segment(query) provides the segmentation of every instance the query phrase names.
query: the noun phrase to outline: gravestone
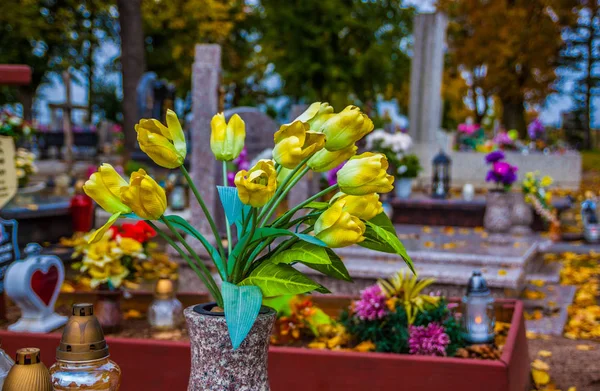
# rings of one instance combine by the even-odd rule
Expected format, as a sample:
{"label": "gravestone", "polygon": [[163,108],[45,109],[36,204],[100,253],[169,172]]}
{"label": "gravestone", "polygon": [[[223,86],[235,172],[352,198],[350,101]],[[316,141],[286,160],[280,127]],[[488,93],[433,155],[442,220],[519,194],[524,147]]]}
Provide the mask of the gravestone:
{"label": "gravestone", "polygon": [[266,149],[271,149],[274,145],[273,137],[275,132],[279,129],[279,124],[272,118],[255,107],[237,107],[224,111],[227,122],[235,114],[239,115],[245,123],[246,127],[246,137],[245,144],[248,155],[248,160],[252,161],[262,152]]}

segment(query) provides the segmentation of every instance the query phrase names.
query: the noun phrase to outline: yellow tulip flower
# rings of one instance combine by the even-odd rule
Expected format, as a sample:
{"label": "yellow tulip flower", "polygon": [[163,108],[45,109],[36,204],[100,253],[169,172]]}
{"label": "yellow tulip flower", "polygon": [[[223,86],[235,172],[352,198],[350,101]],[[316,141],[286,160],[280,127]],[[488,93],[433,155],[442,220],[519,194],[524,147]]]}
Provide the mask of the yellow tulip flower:
{"label": "yellow tulip flower", "polygon": [[211,149],[217,160],[224,161],[231,161],[238,157],[243,149],[246,135],[245,127],[245,123],[238,114],[234,114],[227,124],[223,112],[213,116],[211,123],[211,134],[210,143]]}
{"label": "yellow tulip flower", "polygon": [[239,197],[242,202],[253,207],[263,207],[273,196],[277,187],[277,174],[272,160],[259,160],[255,166],[248,171],[242,170],[237,173],[234,181],[237,188]]}
{"label": "yellow tulip flower", "polygon": [[187,152],[187,148],[184,134],[180,123],[175,112],[171,110],[167,110],[166,121],[168,126],[165,126],[159,121],[155,119],[142,119],[135,127],[140,148],[158,165],[170,169],[180,167],[184,162]]}
{"label": "yellow tulip flower", "polygon": [[163,215],[167,207],[166,195],[164,189],[151,177],[142,168],[136,172],[132,172],[129,185],[122,188],[121,199],[124,203],[130,207],[134,213],[143,219],[148,220],[157,220]]}
{"label": "yellow tulip flower", "polygon": [[121,187],[128,185],[126,180],[120,176],[110,164],[103,163],[99,168],[97,172],[93,173],[83,186],[84,192],[95,201],[106,211],[113,214],[118,212],[126,214],[131,212],[131,209],[120,200]]}
{"label": "yellow tulip flower", "polygon": [[383,154],[367,152],[352,158],[338,171],[337,176],[338,185],[343,193],[351,195],[366,195],[372,193],[385,193],[390,192],[393,188],[394,177],[386,172],[389,165],[387,159]]}
{"label": "yellow tulip flower", "polygon": [[274,135],[275,146],[273,150],[273,157],[275,161],[285,168],[292,169],[296,168],[301,161],[323,148],[325,143],[325,134],[309,131],[309,125],[300,121],[296,121],[291,124],[282,125],[278,131]]}
{"label": "yellow tulip flower", "polygon": [[371,219],[379,214],[383,212],[382,204],[379,200],[379,194],[375,193],[360,196],[348,195],[340,192],[334,196],[330,202],[330,204],[342,201],[344,202],[343,211],[347,212],[354,216],[366,221]]}
{"label": "yellow tulip flower", "polygon": [[546,187],[552,185],[553,181],[553,178],[549,176],[544,176],[541,180],[541,185],[542,187]]}
{"label": "yellow tulip flower", "polygon": [[348,147],[337,151],[330,151],[323,149],[315,153],[307,163],[307,164],[314,172],[326,172],[338,166],[356,154],[357,148],[354,144]]}
{"label": "yellow tulip flower", "polygon": [[317,131],[321,128],[322,124],[334,115],[334,111],[333,107],[326,102],[314,102],[299,116],[294,120],[309,124],[310,129]]}
{"label": "yellow tulip flower", "polygon": [[321,126],[320,131],[326,135],[326,141],[325,148],[330,151],[337,151],[348,147],[373,130],[374,125],[367,115],[361,112],[359,108],[355,106],[347,106],[343,111],[331,117]]}
{"label": "yellow tulip flower", "polygon": [[97,203],[106,211],[113,214],[108,221],[99,229],[95,231],[91,238],[89,239],[89,243],[94,243],[100,240],[116,220],[123,214],[131,213],[132,209],[121,201],[121,191],[122,187],[128,184],[115,170],[110,164],[103,163],[99,168],[97,172],[93,173],[83,186],[84,192]]}
{"label": "yellow tulip flower", "polygon": [[366,238],[363,235],[366,229],[365,224],[357,217],[343,210],[347,202],[343,200],[339,200],[332,205],[325,211],[319,217],[315,223],[314,228],[315,236],[319,239],[326,243],[328,247],[333,248],[344,247],[361,242]]}

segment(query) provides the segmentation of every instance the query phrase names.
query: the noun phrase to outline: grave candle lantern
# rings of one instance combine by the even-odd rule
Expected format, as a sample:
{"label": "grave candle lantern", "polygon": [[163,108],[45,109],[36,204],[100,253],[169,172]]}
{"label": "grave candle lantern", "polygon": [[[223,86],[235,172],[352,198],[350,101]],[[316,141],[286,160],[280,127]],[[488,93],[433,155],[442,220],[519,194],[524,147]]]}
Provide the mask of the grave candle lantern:
{"label": "grave candle lantern", "polygon": [[160,278],[157,283],[155,289],[155,299],[151,304],[148,311],[148,321],[153,328],[161,330],[165,330],[174,329],[182,323],[183,319],[183,309],[182,304],[175,296],[173,282],[167,278]]}
{"label": "grave candle lantern", "polygon": [[441,150],[434,158],[432,162],[433,171],[432,178],[432,196],[435,198],[443,199],[448,197],[450,186],[450,173],[451,159]]}
{"label": "grave candle lantern", "polygon": [[116,391],[120,388],[121,371],[118,365],[109,359],[109,348],[107,344],[100,324],[94,314],[92,304],[73,304],[72,314],[63,332],[60,344],[56,352],[56,362],[50,369],[52,384],[54,391],[92,390]]}
{"label": "grave candle lantern", "polygon": [[495,315],[493,306],[494,300],[484,278],[480,271],[474,271],[468,282],[467,292],[462,301],[463,305],[463,331],[465,339],[471,343],[480,344],[493,342],[494,338]]}

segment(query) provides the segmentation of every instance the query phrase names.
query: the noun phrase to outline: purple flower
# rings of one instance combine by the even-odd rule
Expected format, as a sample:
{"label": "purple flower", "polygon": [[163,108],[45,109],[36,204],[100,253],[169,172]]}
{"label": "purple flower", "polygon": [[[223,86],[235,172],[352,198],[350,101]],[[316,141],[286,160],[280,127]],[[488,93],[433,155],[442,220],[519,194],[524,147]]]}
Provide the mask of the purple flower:
{"label": "purple flower", "polygon": [[503,151],[499,150],[491,152],[487,155],[486,155],[485,159],[488,164],[492,163],[505,159],[505,155],[504,155]]}
{"label": "purple flower", "polygon": [[327,177],[328,185],[331,186],[336,184],[337,182],[337,172],[343,167],[344,163],[340,164],[340,165],[333,169],[328,172],[327,173]]}
{"label": "purple flower", "polygon": [[502,161],[496,161],[488,172],[486,176],[486,181],[488,182],[492,181],[498,184],[502,184],[506,186],[510,186],[515,182],[517,178],[516,174],[518,167],[510,165],[509,163]]}
{"label": "purple flower", "polygon": [[510,138],[510,137],[506,131],[500,131],[494,138],[494,142],[500,145],[510,145],[514,143],[514,140]]}
{"label": "purple flower", "polygon": [[435,322],[433,322],[426,326],[409,326],[409,350],[410,354],[418,355],[437,356],[446,356],[446,349],[450,342],[450,340],[443,326]]}
{"label": "purple flower", "polygon": [[373,320],[380,319],[386,316],[388,311],[387,309],[386,302],[387,298],[383,293],[378,285],[374,285],[361,291],[361,299],[354,302],[354,308],[358,317],[362,320]]}
{"label": "purple flower", "polygon": [[537,118],[529,124],[527,129],[530,139],[534,140],[538,137],[536,136],[543,134],[545,130],[545,128],[541,121]]}

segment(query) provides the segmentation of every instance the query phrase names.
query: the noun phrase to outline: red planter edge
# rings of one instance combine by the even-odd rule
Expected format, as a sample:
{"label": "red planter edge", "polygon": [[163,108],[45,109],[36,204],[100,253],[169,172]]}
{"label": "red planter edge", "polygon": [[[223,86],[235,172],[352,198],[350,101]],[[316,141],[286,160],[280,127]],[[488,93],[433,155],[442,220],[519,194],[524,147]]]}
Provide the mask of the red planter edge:
{"label": "red planter edge", "polygon": [[[271,347],[269,351],[269,374],[272,391],[339,390],[391,390],[436,391],[440,390],[461,391],[524,391],[529,384],[529,359],[522,304],[519,300],[497,300],[501,305],[513,310],[510,329],[501,359],[496,361],[371,353],[324,351],[285,347]],[[186,391],[189,376],[190,358],[189,343],[128,338],[107,337],[112,359],[118,363],[123,372],[122,391],[155,390]],[[12,357],[19,348],[33,346],[41,348],[43,362],[49,367],[54,361],[55,351],[60,339],[59,333],[45,334],[19,333],[7,331],[0,331],[3,349]]]}

